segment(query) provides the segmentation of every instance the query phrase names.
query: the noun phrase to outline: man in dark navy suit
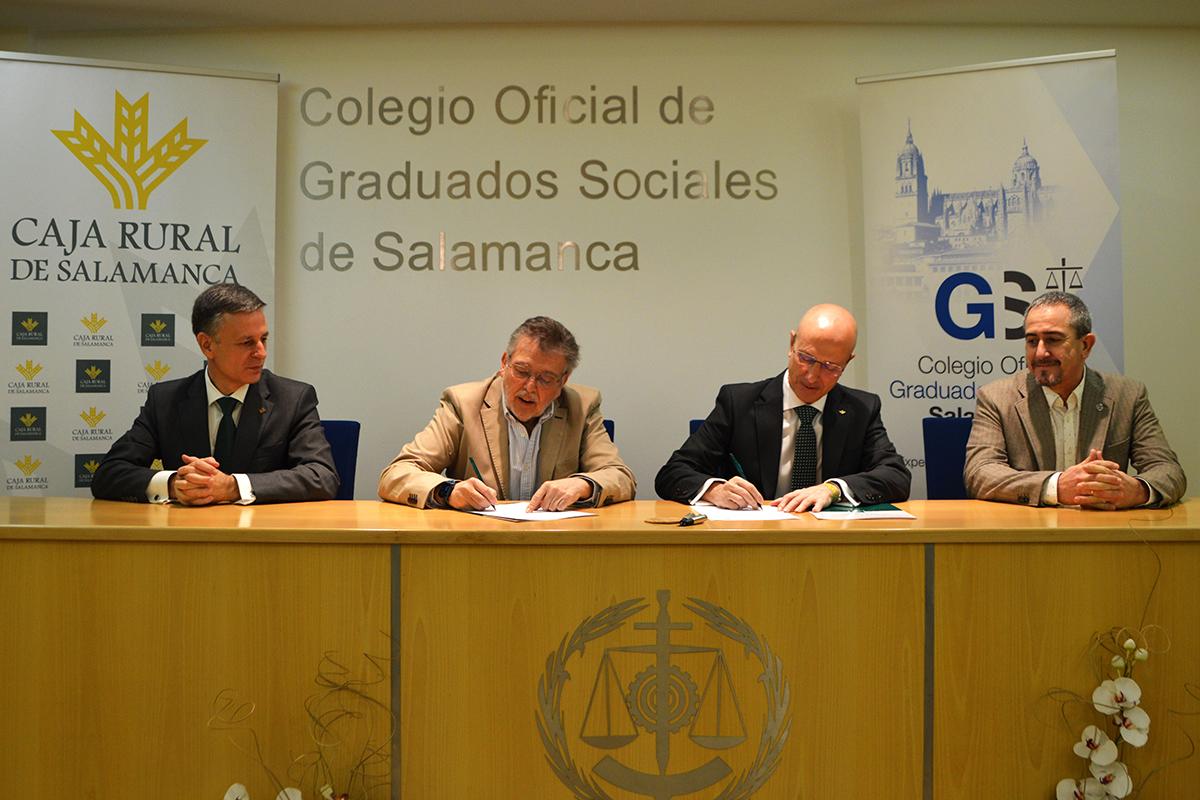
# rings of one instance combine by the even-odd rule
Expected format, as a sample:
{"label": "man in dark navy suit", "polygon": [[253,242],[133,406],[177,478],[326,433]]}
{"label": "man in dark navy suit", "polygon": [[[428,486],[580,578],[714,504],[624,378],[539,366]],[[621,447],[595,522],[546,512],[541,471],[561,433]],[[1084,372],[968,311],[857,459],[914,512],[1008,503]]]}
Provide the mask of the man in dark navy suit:
{"label": "man in dark navy suit", "polygon": [[[265,303],[247,288],[234,284],[217,284],[206,289],[195,301],[192,314],[193,333],[208,365],[189,377],[152,386],[132,428],[115,442],[93,477],[92,494],[99,499],[203,505],[226,502],[241,503],[322,500],[334,497],[339,483],[329,444],[325,438],[317,412],[317,398],[313,386],[277,376],[264,369],[268,328],[262,309]],[[161,471],[150,467],[155,458],[163,461]]]}
{"label": "man in dark navy suit", "polygon": [[877,395],[837,385],[843,371],[854,356],[858,328],[851,313],[838,305],[822,304],[808,310],[790,335],[787,371],[761,382],[725,385],[720,389],[713,412],[658,472],[655,484],[659,497],[688,504],[701,500],[726,508],[756,507],[768,501],[786,512],[818,511],[834,502],[870,504],[908,499],[911,475],[888,437],[880,415],[880,399]]}

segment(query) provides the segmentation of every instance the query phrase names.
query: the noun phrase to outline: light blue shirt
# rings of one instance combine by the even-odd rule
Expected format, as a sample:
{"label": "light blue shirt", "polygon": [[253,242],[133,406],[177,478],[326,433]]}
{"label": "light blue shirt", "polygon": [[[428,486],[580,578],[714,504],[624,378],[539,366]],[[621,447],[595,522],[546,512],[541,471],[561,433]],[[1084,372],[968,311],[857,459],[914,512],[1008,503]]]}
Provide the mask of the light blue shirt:
{"label": "light blue shirt", "polygon": [[509,457],[509,465],[510,471],[508,493],[510,500],[530,500],[537,487],[538,461],[540,450],[540,439],[543,426],[547,419],[553,416],[555,404],[551,403],[538,419],[531,432],[526,429],[525,423],[517,419],[509,410],[506,399],[502,396],[503,410],[508,429]]}

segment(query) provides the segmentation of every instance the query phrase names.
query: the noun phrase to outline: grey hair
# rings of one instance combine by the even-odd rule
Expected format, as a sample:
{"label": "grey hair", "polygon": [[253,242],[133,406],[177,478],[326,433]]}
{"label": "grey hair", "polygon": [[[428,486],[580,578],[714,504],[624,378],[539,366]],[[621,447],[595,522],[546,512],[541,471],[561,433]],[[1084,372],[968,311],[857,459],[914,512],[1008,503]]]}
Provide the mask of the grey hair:
{"label": "grey hair", "polygon": [[526,320],[511,333],[506,353],[511,359],[520,338],[527,337],[535,341],[539,349],[548,352],[559,352],[565,357],[567,364],[567,372],[573,372],[579,363],[580,349],[572,333],[558,321],[545,316],[535,316]]}
{"label": "grey hair", "polygon": [[1040,295],[1031,302],[1026,311],[1026,319],[1030,311],[1040,307],[1059,305],[1066,306],[1070,314],[1069,323],[1074,331],[1077,338],[1082,338],[1092,332],[1092,321],[1090,311],[1082,299],[1072,293],[1060,291],[1049,291]]}

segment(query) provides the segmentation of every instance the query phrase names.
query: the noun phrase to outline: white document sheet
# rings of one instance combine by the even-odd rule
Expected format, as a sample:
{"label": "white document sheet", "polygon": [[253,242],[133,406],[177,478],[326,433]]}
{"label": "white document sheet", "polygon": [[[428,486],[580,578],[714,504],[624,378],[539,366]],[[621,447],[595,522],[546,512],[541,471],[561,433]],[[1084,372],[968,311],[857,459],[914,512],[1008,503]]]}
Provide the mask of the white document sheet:
{"label": "white document sheet", "polygon": [[484,516],[513,521],[536,521],[559,520],[580,517],[595,516],[595,513],[573,510],[555,512],[547,511],[527,511],[528,501],[501,503],[496,505],[493,510],[468,512]]}
{"label": "white document sheet", "polygon": [[893,519],[917,519],[914,515],[899,509],[893,510],[834,511],[811,512],[813,517],[824,520],[848,520]]}
{"label": "white document sheet", "polygon": [[780,511],[773,506],[764,506],[759,509],[739,509],[735,510],[725,509],[702,501],[691,505],[692,510],[706,515],[710,520],[717,521],[793,521],[800,518],[796,515]]}

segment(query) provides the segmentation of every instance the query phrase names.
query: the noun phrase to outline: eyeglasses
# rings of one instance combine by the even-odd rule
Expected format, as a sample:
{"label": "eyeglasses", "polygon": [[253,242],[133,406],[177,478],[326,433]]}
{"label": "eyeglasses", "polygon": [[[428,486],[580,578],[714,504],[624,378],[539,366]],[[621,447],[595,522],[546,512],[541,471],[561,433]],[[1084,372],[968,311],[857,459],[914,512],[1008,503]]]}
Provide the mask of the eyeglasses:
{"label": "eyeglasses", "polygon": [[840,376],[844,371],[845,367],[832,362],[820,360],[808,353],[798,350],[792,350],[792,354],[800,364],[807,368],[817,364],[823,371],[836,378]]}
{"label": "eyeglasses", "polygon": [[508,363],[507,368],[511,373],[521,384],[525,384],[532,378],[540,388],[549,389],[557,388],[562,384],[563,376],[550,372],[534,373],[525,365],[513,363]]}

